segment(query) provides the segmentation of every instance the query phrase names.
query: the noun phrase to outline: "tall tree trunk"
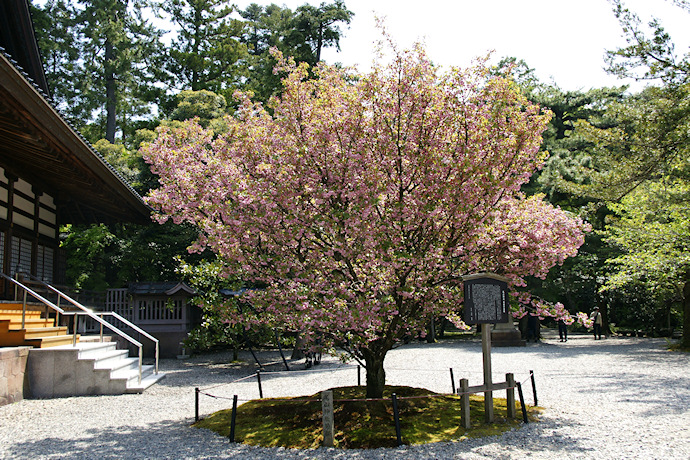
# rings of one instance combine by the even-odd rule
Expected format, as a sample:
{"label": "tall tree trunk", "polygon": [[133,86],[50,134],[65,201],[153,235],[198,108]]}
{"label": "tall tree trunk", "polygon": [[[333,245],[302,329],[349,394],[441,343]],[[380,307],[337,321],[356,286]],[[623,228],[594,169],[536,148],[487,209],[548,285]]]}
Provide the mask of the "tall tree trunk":
{"label": "tall tree trunk", "polygon": [[683,296],[682,300],[683,310],[683,333],[681,341],[681,345],[683,348],[690,349],[690,269],[685,274],[685,281],[683,289]]}
{"label": "tall tree trunk", "polygon": [[115,138],[116,122],[116,84],[113,69],[113,48],[111,40],[107,38],[105,45],[105,69],[106,91],[106,128],[105,137],[109,142],[114,143]]}
{"label": "tall tree trunk", "polygon": [[316,62],[315,64],[318,64],[320,62],[321,50],[323,46],[323,31],[324,27],[323,23],[320,23],[318,29],[317,39],[317,43],[315,52]]}
{"label": "tall tree trunk", "polygon": [[295,360],[304,359],[305,355],[304,350],[306,346],[306,338],[302,334],[298,334],[295,342],[295,346],[293,350],[291,355],[291,359]]}
{"label": "tall tree trunk", "polygon": [[377,350],[365,349],[361,351],[365,359],[366,373],[366,398],[382,398],[385,384],[385,371],[383,366],[387,350]]}

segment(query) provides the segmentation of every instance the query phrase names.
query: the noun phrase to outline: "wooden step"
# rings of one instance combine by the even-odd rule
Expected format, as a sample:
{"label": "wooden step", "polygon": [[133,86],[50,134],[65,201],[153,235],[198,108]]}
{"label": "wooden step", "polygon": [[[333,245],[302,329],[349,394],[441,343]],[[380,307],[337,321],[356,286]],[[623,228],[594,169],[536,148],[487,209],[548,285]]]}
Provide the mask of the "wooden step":
{"label": "wooden step", "polygon": [[[11,311],[18,310],[21,312],[23,309],[23,303],[10,302],[4,303],[0,303],[0,311]],[[27,303],[26,310],[41,311],[45,311],[46,306],[42,304],[32,303]]]}
{"label": "wooden step", "polygon": [[[7,322],[3,320],[0,326],[0,346],[34,346],[45,347],[41,344],[40,340],[44,338],[61,337],[66,337],[70,340],[57,340],[58,344],[64,344],[72,341],[72,336],[67,334],[67,327],[43,327],[20,329],[5,329]],[[46,343],[52,343],[49,339]]]}
{"label": "wooden step", "polygon": [[[52,336],[26,340],[25,344],[37,348],[47,348],[57,346],[68,345],[72,345],[73,341],[73,335],[62,335],[60,336]],[[79,342],[79,335],[77,335],[77,342]]]}
{"label": "wooden step", "polygon": [[[10,319],[19,318],[21,321],[22,314],[22,310],[0,310],[0,319]],[[44,312],[39,311],[27,310],[25,313],[25,318],[40,318]]]}
{"label": "wooden step", "polygon": [[[26,317],[24,322],[25,328],[38,328],[53,327],[55,326],[55,322],[54,318],[30,318]],[[22,321],[21,317],[14,317],[12,318],[0,318],[0,321],[5,321],[9,323],[9,329],[22,329]]]}
{"label": "wooden step", "polygon": [[67,335],[67,327],[40,327],[38,328],[32,328],[18,329],[24,332],[24,336],[26,340],[50,336]]}

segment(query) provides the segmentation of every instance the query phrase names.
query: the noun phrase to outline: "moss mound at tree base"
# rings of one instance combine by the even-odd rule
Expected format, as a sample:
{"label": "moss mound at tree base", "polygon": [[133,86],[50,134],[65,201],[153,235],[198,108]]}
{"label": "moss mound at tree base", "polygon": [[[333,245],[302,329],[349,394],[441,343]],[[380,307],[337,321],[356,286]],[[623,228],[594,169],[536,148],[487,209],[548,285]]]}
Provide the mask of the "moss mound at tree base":
{"label": "moss mound at tree base", "polygon": [[[440,395],[424,389],[401,386],[385,386],[384,398],[390,398],[393,392],[400,398],[415,396],[434,396],[425,398],[403,399],[398,400],[403,444],[418,444],[496,435],[520,425],[522,418],[518,401],[518,420],[507,419],[506,400],[494,397],[494,424],[484,424],[484,396],[470,396],[471,427],[468,431],[461,427],[460,398],[456,396]],[[243,443],[268,447],[315,448],[323,444],[321,402],[303,400],[320,398],[320,392],[307,398],[303,397],[287,399],[264,399],[250,401],[238,407],[236,419],[235,440]],[[397,445],[391,399],[380,401],[337,401],[341,399],[365,399],[365,387],[333,387],[334,407],[335,445],[340,448],[366,448],[393,447]],[[200,428],[206,428],[226,437],[230,435],[231,408],[217,412],[193,425]],[[538,408],[527,408],[530,419],[536,420]]]}

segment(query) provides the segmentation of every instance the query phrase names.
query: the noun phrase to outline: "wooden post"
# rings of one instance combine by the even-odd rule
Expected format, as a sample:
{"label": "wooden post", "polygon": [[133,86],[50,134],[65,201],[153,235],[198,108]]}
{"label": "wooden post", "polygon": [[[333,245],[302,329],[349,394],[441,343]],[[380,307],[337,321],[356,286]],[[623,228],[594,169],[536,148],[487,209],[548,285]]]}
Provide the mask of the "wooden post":
{"label": "wooden post", "polygon": [[[484,386],[486,390],[490,390],[492,386],[491,355],[491,324],[482,324],[482,340],[483,362]],[[492,391],[485,391],[484,394],[485,422],[490,423],[494,422],[493,403],[493,398]]]}
{"label": "wooden post", "polygon": [[456,392],[456,388],[454,378],[453,368],[450,368],[450,374],[452,389],[452,393],[455,394]]}
{"label": "wooden post", "polygon": [[512,419],[516,418],[515,395],[515,381],[513,373],[506,373],[506,380],[508,387],[506,391],[507,417],[507,418]]}
{"label": "wooden post", "polygon": [[538,406],[537,393],[535,384],[535,380],[534,371],[530,369],[530,375],[532,387],[533,392],[534,406]]}
{"label": "wooden post", "polygon": [[528,423],[528,419],[526,407],[524,400],[524,397],[521,385],[520,381],[519,383],[518,381],[516,385],[517,385],[519,397],[520,400],[524,423]]}
{"label": "wooden post", "polygon": [[397,395],[393,392],[392,398],[394,417],[396,433],[397,442],[397,446],[402,446],[401,432],[399,416],[399,412],[397,400]]}
{"label": "wooden post", "polygon": [[195,389],[195,421],[198,422],[199,420],[199,395],[200,391],[198,387],[196,388]]}
{"label": "wooden post", "polygon": [[238,396],[234,394],[233,399],[233,403],[231,417],[231,426],[229,439],[233,444],[235,441],[235,436],[236,418],[237,410]]}
{"label": "wooden post", "polygon": [[323,446],[328,447],[334,447],[334,419],[333,396],[333,392],[329,390],[321,392],[322,408],[323,432]]}
{"label": "wooden post", "polygon": [[263,399],[262,383],[261,382],[260,371],[257,371],[256,374],[259,390],[260,399]]}
{"label": "wooden post", "polygon": [[461,424],[464,429],[470,429],[471,425],[470,418],[470,402],[469,395],[467,392],[469,387],[468,383],[468,379],[464,378],[460,380],[460,386],[459,390],[461,399]]}

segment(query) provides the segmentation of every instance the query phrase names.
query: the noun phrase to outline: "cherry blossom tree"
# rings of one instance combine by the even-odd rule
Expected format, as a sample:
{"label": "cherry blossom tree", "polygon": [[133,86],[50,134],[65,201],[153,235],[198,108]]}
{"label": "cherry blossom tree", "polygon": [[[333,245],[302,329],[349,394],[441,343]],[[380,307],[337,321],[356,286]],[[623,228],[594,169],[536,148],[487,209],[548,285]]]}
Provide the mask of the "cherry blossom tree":
{"label": "cherry blossom tree", "polygon": [[[238,114],[228,119],[229,131],[217,137],[192,121],[180,128],[161,127],[156,141],[145,147],[143,153],[160,179],[161,187],[150,194],[149,203],[159,210],[158,221],[192,222],[201,231],[194,250],[210,248],[226,262],[228,274],[266,286],[248,294],[258,320],[301,332],[314,341],[344,349],[366,366],[367,396],[381,398],[385,382],[384,361],[387,352],[406,337],[422,334],[430,318],[459,313],[463,302],[461,275],[486,270],[507,276],[513,289],[523,288],[527,276],[545,277],[550,267],[575,254],[583,239],[584,223],[536,197],[526,198],[519,190],[545,159],[538,146],[550,115],[525,99],[511,80],[491,75],[483,61],[468,69],[443,71],[433,65],[419,46],[409,51],[394,50],[388,62],[382,59],[364,75],[323,65],[315,69],[316,79],[309,78],[307,67],[280,58],[280,70],[286,72],[282,97],[273,100],[270,112],[241,93]],[[529,302],[528,295],[521,294],[514,301]]]}

